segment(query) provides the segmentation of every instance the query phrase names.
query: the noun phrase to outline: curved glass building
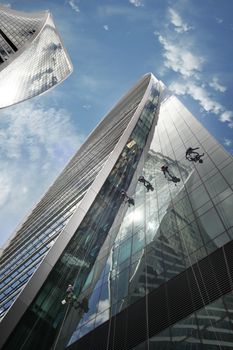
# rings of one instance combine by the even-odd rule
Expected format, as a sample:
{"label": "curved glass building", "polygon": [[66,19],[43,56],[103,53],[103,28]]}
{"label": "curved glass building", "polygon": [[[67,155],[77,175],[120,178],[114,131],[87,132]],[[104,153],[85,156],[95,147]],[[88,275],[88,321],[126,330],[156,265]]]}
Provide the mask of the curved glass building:
{"label": "curved glass building", "polygon": [[72,65],[67,53],[61,41],[61,39],[55,26],[51,15],[48,11],[35,13],[26,13],[17,11],[0,6],[0,104],[0,108],[6,107],[38,95],[48,90],[68,77],[72,71]]}
{"label": "curved glass building", "polygon": [[[2,254],[1,261],[1,349],[8,350],[18,348],[22,350],[39,349],[97,350],[124,349],[144,350],[171,349],[231,349],[233,345],[232,323],[233,319],[233,243],[232,239],[233,229],[232,213],[233,205],[233,159],[164,85],[151,74],[147,74],[130,90],[102,120],[48,191],[44,197],[32,211]],[[196,148],[197,159],[185,155],[188,147]]]}

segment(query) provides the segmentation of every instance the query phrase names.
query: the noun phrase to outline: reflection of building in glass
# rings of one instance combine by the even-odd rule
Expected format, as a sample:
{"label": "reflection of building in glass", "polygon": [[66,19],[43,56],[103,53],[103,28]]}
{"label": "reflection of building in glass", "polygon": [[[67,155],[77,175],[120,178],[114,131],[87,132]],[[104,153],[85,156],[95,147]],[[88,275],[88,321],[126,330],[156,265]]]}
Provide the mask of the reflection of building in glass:
{"label": "reflection of building in glass", "polygon": [[[185,186],[188,186],[192,173],[192,168],[187,165],[182,164],[151,150],[147,158],[144,168],[144,176],[154,182],[156,192],[150,194],[146,200],[141,203],[137,200],[140,205],[138,210],[142,211],[148,208],[146,235],[146,243],[141,244],[139,243],[143,238],[143,234],[141,233],[144,229],[144,220],[140,222],[142,225],[134,227],[134,231],[140,233],[135,237],[130,235],[133,250],[136,243],[136,252],[140,245],[144,248],[141,252],[141,256],[135,267],[131,272],[131,276],[129,280],[129,298],[128,303],[132,303],[142,296],[158,287],[187,268],[190,264],[190,258],[188,249],[196,249],[201,246],[200,236],[196,225],[189,223],[189,215],[187,215],[187,209],[189,204],[185,195]],[[185,183],[178,187],[171,184],[168,192],[166,183],[160,169],[164,162],[169,165],[170,172],[174,173],[178,171]],[[211,240],[202,224],[201,229],[206,241]],[[198,260],[203,257],[203,251],[199,249],[194,257]],[[136,194],[142,199],[142,187],[138,184]],[[159,195],[161,199],[157,207],[153,205]],[[180,234],[180,228],[188,225],[182,236]],[[212,241],[213,249],[218,248]],[[160,218],[157,223],[155,218]],[[178,200],[183,197],[182,201]]]}
{"label": "reflection of building in glass", "polygon": [[[152,75],[146,75],[114,108],[97,127],[42,200],[29,216],[3,253],[2,260],[4,278],[2,284],[2,320],[0,324],[5,334],[1,341],[5,350],[11,349],[17,346],[23,350],[34,348],[39,350],[52,349],[118,349],[151,350],[160,349],[231,349],[233,342],[232,324],[233,320],[233,275],[232,242],[233,226],[232,216],[233,202],[233,160],[174,96],[170,95],[162,83],[157,81]],[[205,154],[203,164],[190,162],[184,157],[188,147],[197,147]],[[23,291],[13,284],[20,279],[15,277],[19,272],[26,277]],[[130,206],[122,199],[122,189],[135,201],[135,206]],[[151,192],[137,179],[142,175],[155,188]],[[71,283],[74,288],[72,295],[66,296],[66,287]],[[28,272],[33,266],[35,271],[29,282]],[[36,263],[32,263],[37,250],[41,253]],[[33,238],[26,246],[24,239],[36,236],[38,241]],[[169,174],[164,174],[161,169],[167,165]],[[24,251],[29,255],[21,262]]]}
{"label": "reflection of building in glass", "polygon": [[72,65],[68,56],[63,46],[59,35],[55,26],[51,15],[48,11],[30,14],[17,11],[0,6],[0,102],[0,108],[6,107],[19,102],[41,94],[62,81],[72,72]]}

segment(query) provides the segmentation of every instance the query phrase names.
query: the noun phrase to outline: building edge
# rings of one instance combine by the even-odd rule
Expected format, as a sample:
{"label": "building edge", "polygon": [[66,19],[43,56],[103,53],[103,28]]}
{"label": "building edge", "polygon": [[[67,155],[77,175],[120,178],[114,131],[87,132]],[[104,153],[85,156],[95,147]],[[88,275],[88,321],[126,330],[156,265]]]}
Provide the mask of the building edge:
{"label": "building edge", "polygon": [[[138,106],[125,131],[109,156],[105,164],[96,177],[94,181],[81,201],[73,215],[39,266],[23,289],[14,303],[9,308],[0,324],[0,332],[2,336],[0,340],[0,347],[2,348],[10,335],[31,303],[45,281],[60,256],[78,228],[108,176],[115,164],[134,128],[146,103],[152,87],[154,83],[159,84],[158,80],[154,77],[152,73],[148,73],[141,78],[119,101],[111,110],[112,110],[122,103],[127,96],[145,79],[149,80],[145,93]],[[100,122],[89,136],[88,139],[92,136],[101,122]],[[157,121],[154,117],[153,128]],[[149,131],[151,136],[150,140],[151,142],[153,132]],[[83,146],[81,146],[78,152],[81,152]],[[159,107],[156,114],[158,118]],[[149,144],[147,144],[147,148],[149,151]]]}

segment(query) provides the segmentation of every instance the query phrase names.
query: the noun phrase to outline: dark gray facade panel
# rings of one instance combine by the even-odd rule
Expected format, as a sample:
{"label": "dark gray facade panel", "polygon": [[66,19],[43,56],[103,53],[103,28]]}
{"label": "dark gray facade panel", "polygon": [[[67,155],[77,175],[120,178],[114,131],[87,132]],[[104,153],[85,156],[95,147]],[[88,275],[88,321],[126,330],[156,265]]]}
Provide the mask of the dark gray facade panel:
{"label": "dark gray facade panel", "polygon": [[[232,241],[225,246],[217,250],[210,255],[162,285],[158,288],[125,309],[118,314],[112,319],[104,323],[86,335],[77,342],[67,348],[69,350],[84,349],[88,350],[107,349],[118,349],[123,346],[124,350],[134,349],[135,346],[148,339],[156,346],[156,335],[184,319],[195,311],[203,309],[204,306],[212,303],[217,300],[222,296],[232,291],[233,261],[231,254],[233,247]],[[107,338],[110,338],[108,347],[105,343]],[[106,339],[101,338],[102,333],[105,333]],[[180,337],[180,345],[182,345],[182,337]],[[211,316],[216,315],[211,312]],[[228,273],[228,267],[231,274]],[[173,345],[171,340],[171,349]],[[205,279],[201,278],[205,275]],[[185,330],[185,322],[183,325]],[[159,340],[157,345],[159,348]]]}

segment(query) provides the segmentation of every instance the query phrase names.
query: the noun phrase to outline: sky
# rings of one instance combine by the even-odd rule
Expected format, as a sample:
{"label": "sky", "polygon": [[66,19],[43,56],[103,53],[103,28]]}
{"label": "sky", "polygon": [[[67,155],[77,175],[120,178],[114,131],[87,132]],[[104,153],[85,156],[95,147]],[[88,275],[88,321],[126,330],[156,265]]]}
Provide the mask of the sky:
{"label": "sky", "polygon": [[1,5],[28,12],[50,10],[74,67],[72,75],[60,85],[43,95],[0,111],[0,159],[1,163],[0,182],[0,247],[8,239],[43,195],[91,131],[127,90],[145,73],[150,72],[165,83],[184,104],[224,147],[233,155],[233,48],[232,44],[233,28],[233,0],[50,0],[11,0],[0,1]]}

